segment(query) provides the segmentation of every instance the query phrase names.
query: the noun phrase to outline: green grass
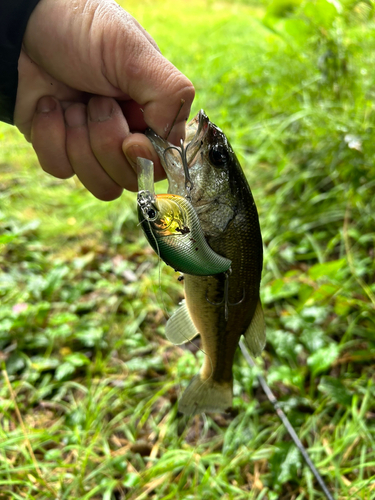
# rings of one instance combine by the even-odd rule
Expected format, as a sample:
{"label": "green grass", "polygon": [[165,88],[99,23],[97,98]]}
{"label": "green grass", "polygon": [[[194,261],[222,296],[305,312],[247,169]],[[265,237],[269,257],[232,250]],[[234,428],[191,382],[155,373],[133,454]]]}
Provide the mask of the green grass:
{"label": "green grass", "polygon": [[[0,382],[0,500],[132,499],[319,500],[323,495],[258,384],[256,374],[238,352],[235,363],[234,408],[232,414],[200,416],[190,420],[177,415],[176,399],[202,362],[202,353],[170,345],[164,337],[164,308],[171,312],[182,296],[182,287],[172,270],[162,265],[160,284],[157,260],[147,245],[136,223],[135,195],[127,193],[113,203],[98,202],[74,180],[58,181],[42,172],[31,149],[13,128],[0,124],[0,353],[3,372]],[[374,15],[371,2],[344,1],[340,12],[328,1],[221,2],[193,0],[185,3],[166,0],[129,2],[125,6],[148,30],[168,58],[189,76],[198,90],[193,112],[201,108],[226,132],[240,158],[256,198],[265,246],[262,298],[266,315],[268,343],[258,364],[336,499],[375,499],[375,343],[374,188],[375,184],[374,107],[375,56]]]}

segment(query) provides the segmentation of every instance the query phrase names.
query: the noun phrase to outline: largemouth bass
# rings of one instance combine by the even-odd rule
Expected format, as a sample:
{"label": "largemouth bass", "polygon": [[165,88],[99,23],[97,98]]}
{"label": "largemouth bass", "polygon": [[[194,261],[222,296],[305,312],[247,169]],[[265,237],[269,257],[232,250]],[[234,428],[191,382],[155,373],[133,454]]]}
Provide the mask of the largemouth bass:
{"label": "largemouth bass", "polygon": [[179,404],[179,411],[191,415],[207,411],[226,411],[232,406],[232,365],[239,340],[242,334],[250,351],[255,356],[260,354],[265,344],[265,325],[259,294],[262,266],[262,241],[257,211],[251,191],[237,158],[224,133],[210,121],[204,112],[200,111],[188,125],[185,143],[180,151],[149,129],[146,134],[152,142],[166,172],[169,183],[169,193],[185,197],[187,193],[199,219],[206,240],[213,251],[231,261],[230,271],[210,276],[185,275],[185,300],[166,324],[166,335],[171,342],[178,344],[189,341],[200,333],[205,360],[199,374],[194,377],[183,394]]}

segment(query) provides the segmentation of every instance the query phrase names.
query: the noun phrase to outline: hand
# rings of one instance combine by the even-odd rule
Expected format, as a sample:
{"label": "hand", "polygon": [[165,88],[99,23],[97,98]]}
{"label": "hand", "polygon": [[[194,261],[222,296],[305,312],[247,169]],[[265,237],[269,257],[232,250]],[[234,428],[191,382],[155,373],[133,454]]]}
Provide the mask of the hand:
{"label": "hand", "polygon": [[165,176],[158,158],[150,142],[142,132],[149,126],[160,135],[165,137],[177,114],[183,98],[185,102],[168,139],[177,146],[185,133],[185,125],[194,96],[194,89],[190,81],[162,56],[153,40],[132,16],[111,0],[41,0],[30,17],[25,34],[23,47],[19,61],[19,81],[14,118],[15,124],[32,144],[43,169],[55,177],[66,178],[76,174],[87,189],[100,199],[109,200],[119,197],[123,189],[137,190],[137,180],[134,168],[137,155],[154,161],[156,181]]}

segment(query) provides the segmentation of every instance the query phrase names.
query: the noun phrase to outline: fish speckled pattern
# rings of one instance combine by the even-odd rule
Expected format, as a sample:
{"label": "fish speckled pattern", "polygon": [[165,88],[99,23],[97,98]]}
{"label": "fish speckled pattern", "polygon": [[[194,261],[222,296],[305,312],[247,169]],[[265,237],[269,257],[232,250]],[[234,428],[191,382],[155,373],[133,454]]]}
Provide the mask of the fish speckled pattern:
{"label": "fish speckled pattern", "polygon": [[[192,414],[208,411],[224,411],[232,405],[232,365],[240,337],[244,334],[246,343],[254,356],[260,355],[265,343],[264,319],[259,297],[259,291],[262,268],[262,242],[257,210],[250,188],[240,165],[224,133],[209,120],[202,110],[187,126],[187,137],[185,143],[186,157],[193,186],[191,193],[191,202],[197,213],[207,242],[216,253],[232,261],[230,277],[223,273],[210,276],[185,275],[185,302],[177,312],[178,318],[169,320],[166,329],[167,337],[172,340],[183,337],[189,340],[199,333],[202,340],[202,348],[206,355],[201,371],[191,382],[180,400],[179,408],[183,413]],[[149,130],[146,135],[151,139],[167,173],[169,184],[169,192],[185,196],[185,179],[181,160],[174,150],[168,150],[169,144]]]}

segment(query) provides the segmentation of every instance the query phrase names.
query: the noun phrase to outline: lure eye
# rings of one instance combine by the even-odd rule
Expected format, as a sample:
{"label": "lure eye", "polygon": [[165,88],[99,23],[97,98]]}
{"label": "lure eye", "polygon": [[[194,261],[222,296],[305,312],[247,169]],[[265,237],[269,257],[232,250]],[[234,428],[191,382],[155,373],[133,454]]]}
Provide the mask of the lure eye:
{"label": "lure eye", "polygon": [[209,156],[211,162],[214,166],[219,167],[226,165],[229,159],[229,154],[226,148],[223,146],[216,144],[210,149]]}
{"label": "lure eye", "polygon": [[155,218],[156,216],[156,211],[153,209],[151,208],[147,210],[147,218],[151,220]]}

